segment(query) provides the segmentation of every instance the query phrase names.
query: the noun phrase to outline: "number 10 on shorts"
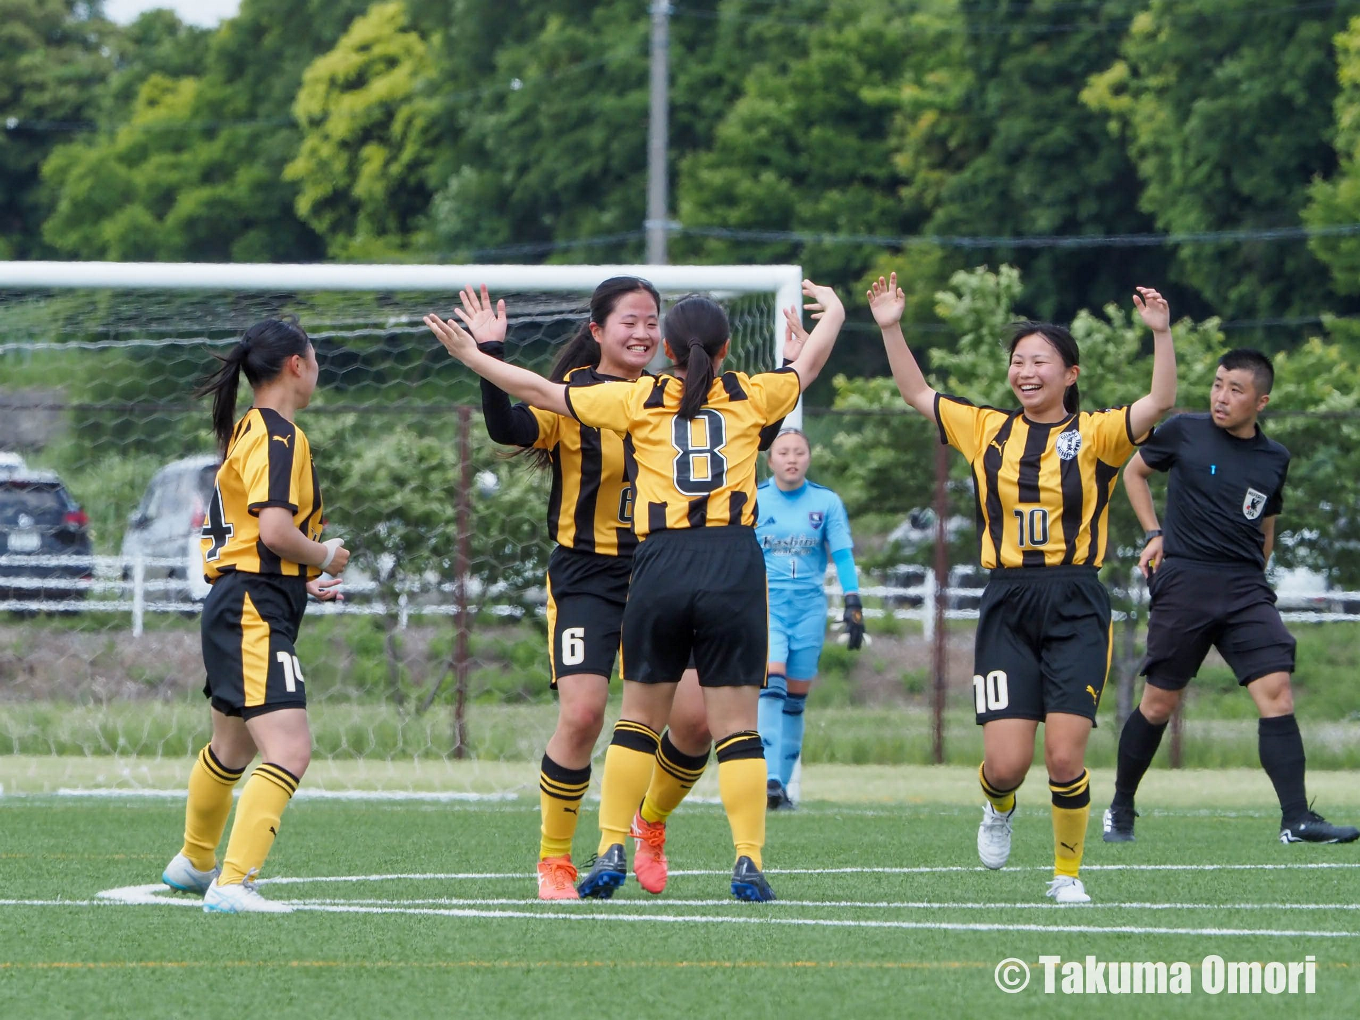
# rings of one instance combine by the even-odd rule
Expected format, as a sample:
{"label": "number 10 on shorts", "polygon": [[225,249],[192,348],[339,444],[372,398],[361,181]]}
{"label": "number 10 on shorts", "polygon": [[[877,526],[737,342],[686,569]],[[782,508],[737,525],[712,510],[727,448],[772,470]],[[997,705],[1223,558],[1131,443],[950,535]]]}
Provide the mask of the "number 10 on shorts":
{"label": "number 10 on shorts", "polygon": [[975,674],[973,679],[976,713],[980,715],[990,711],[1000,711],[1006,709],[1009,703],[1007,676],[1006,671],[992,670],[984,676]]}

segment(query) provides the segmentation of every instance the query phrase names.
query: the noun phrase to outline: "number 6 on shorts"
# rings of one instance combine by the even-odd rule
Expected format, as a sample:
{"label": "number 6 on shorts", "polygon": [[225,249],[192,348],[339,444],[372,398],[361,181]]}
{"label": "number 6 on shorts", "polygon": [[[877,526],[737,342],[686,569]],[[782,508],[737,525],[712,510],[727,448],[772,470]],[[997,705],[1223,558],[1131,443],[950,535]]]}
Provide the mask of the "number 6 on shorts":
{"label": "number 6 on shorts", "polygon": [[981,675],[975,675],[973,679],[976,713],[980,715],[990,711],[1000,711],[1006,709],[1009,703],[1007,676],[1006,671],[994,670],[988,673],[985,678]]}
{"label": "number 6 on shorts", "polygon": [[572,666],[581,664],[585,659],[585,627],[573,627],[564,629],[561,636],[561,660],[564,665]]}

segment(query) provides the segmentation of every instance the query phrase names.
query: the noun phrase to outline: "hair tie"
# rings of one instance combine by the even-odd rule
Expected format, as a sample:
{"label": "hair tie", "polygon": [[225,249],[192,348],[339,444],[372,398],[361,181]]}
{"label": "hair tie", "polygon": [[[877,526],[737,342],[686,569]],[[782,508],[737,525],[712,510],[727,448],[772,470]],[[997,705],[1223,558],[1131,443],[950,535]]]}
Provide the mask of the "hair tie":
{"label": "hair tie", "polygon": [[251,350],[250,340],[243,336],[239,341],[237,347],[243,357],[249,354]]}
{"label": "hair tie", "polygon": [[688,347],[691,348],[704,346],[702,340],[696,337],[691,337],[688,342]]}

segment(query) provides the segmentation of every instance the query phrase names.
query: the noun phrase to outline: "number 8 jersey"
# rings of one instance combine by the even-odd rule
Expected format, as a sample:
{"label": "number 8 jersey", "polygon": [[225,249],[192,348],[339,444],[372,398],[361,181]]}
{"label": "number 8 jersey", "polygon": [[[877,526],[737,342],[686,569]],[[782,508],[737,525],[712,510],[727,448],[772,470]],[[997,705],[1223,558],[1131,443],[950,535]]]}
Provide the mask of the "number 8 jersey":
{"label": "number 8 jersey", "polygon": [[1146,436],[1134,437],[1131,432],[1128,407],[1072,414],[1057,423],[1042,424],[1030,421],[1022,412],[976,406],[959,398],[937,393],[935,408],[941,442],[956,447],[970,463],[975,487],[980,564],[984,569],[1070,565],[1100,566],[1106,548],[1108,508],[1119,470]]}
{"label": "number 8 jersey", "polygon": [[281,507],[289,510],[298,529],[313,541],[319,541],[322,528],[322,500],[308,441],[302,430],[272,409],[252,408],[237,422],[222,465],[218,469],[214,491],[200,534],[206,580],[211,584],[225,573],[235,571],[312,579],[320,575],[320,569],[283,560],[264,545],[259,536],[258,513],[266,507]]}
{"label": "number 8 jersey", "polygon": [[729,371],[713,381],[704,405],[692,420],[677,415],[683,390],[682,380],[666,375],[566,389],[566,399],[572,415],[583,424],[625,434],[625,463],[635,488],[634,531],[639,539],[662,530],[712,526],[755,525],[756,462],[762,427],[787,415],[796,405],[801,391],[797,372],[789,368],[753,376]]}

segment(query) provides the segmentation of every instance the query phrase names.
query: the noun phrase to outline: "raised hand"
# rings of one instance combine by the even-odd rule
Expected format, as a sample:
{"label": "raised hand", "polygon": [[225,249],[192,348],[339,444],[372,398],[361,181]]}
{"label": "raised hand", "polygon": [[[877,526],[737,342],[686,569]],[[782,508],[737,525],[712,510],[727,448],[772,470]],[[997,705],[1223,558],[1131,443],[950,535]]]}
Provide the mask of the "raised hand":
{"label": "raised hand", "polygon": [[1170,328],[1170,314],[1168,302],[1157,290],[1140,286],[1135,288],[1133,302],[1143,321],[1154,333],[1167,332]]}
{"label": "raised hand", "polygon": [[905,294],[897,284],[896,273],[892,272],[886,282],[882,276],[873,284],[867,294],[872,315],[880,328],[886,328],[899,324],[905,309]]}
{"label": "raised hand", "polygon": [[436,336],[451,356],[464,363],[477,351],[476,340],[453,320],[444,320],[433,314],[424,316],[424,322]]}
{"label": "raised hand", "polygon": [[809,336],[808,331],[803,327],[799,311],[796,305],[783,310],[786,325],[783,352],[783,359],[787,362],[796,361],[804,346]]}
{"label": "raised hand", "polygon": [[805,304],[805,308],[810,311],[813,320],[821,320],[830,309],[842,309],[842,304],[834,289],[828,286],[818,285],[811,280],[805,279],[802,284],[802,292],[809,300]]}
{"label": "raised hand", "polygon": [[455,313],[462,321],[478,344],[503,343],[507,332],[507,323],[504,300],[498,300],[493,308],[486,285],[481,284],[480,293],[467,286],[460,291],[461,308],[456,308]]}

